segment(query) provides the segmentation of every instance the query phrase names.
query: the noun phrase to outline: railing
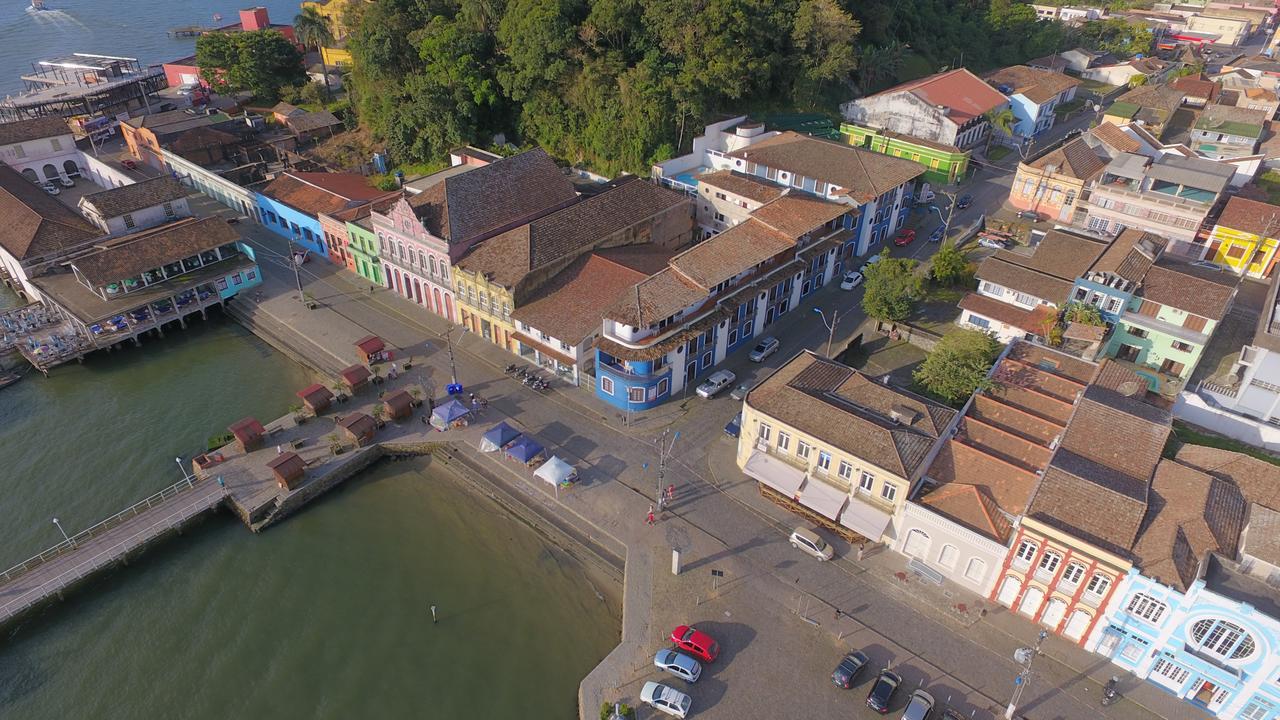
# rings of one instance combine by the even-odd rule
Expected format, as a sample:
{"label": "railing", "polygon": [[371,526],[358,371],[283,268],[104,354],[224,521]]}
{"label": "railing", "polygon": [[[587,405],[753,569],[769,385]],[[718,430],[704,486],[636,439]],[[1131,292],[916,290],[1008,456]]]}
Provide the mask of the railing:
{"label": "railing", "polygon": [[1226,398],[1236,398],[1239,388],[1205,380],[1200,382],[1199,389],[1207,391]]}
{"label": "railing", "polygon": [[100,535],[147,510],[152,508],[186,490],[193,488],[196,478],[191,475],[183,480],[84,530],[32,557],[0,573],[0,584],[11,582],[22,575],[40,566],[77,548],[86,541]]}

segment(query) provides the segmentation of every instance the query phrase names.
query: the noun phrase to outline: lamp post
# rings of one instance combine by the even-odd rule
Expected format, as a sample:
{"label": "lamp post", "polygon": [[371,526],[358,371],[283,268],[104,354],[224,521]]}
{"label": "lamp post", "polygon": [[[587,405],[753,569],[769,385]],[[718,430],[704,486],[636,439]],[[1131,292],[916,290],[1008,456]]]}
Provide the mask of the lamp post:
{"label": "lamp post", "polygon": [[52,518],[53,524],[57,527],[63,536],[65,541],[69,544],[72,544],[71,538],[70,538],[62,527],[57,517]]}
{"label": "lamp post", "polygon": [[300,302],[305,302],[300,276],[300,270],[298,262],[294,252],[294,241],[299,239],[298,234],[294,233],[293,238],[287,238],[288,248],[288,260],[295,275],[295,280]]}
{"label": "lamp post", "polygon": [[824,326],[828,329],[829,333],[826,349],[826,355],[827,359],[831,359],[831,349],[835,328],[838,323],[839,317],[839,313],[838,308],[834,310],[830,321],[828,322],[827,317],[820,308],[814,307],[813,311],[818,314],[822,319]]}
{"label": "lamp post", "polygon": [[680,435],[680,431],[675,431],[669,444],[666,437],[672,432],[669,428],[664,430],[662,434],[657,440],[659,455],[659,463],[656,481],[658,504],[659,511],[664,505],[663,485],[666,465],[671,456],[674,446]]}
{"label": "lamp post", "polygon": [[186,469],[181,457],[176,457],[175,460],[183,474],[184,480],[190,480],[190,476]]}
{"label": "lamp post", "polygon": [[1031,668],[1035,658],[1041,654],[1041,646],[1049,633],[1041,629],[1035,647],[1021,647],[1014,651],[1014,659],[1023,667],[1015,679],[1015,688],[1009,704],[1004,715],[1005,720],[1012,720],[1018,703],[1029,682],[1031,674]]}

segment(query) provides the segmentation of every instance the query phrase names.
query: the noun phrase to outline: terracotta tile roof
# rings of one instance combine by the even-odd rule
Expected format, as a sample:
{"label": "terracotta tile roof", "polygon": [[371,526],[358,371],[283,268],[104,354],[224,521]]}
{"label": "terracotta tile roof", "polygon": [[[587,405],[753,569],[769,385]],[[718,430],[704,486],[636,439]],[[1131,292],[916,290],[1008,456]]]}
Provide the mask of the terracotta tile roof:
{"label": "terracotta tile roof", "polygon": [[797,236],[773,228],[753,217],[714,236],[673,257],[670,263],[671,267],[689,282],[707,291],[719,284],[779,254],[795,248]]}
{"label": "terracotta tile roof", "polygon": [[126,280],[149,270],[240,240],[240,234],[220,216],[200,219],[188,218],[129,235],[110,239],[101,243],[92,251],[75,258],[71,263],[86,279],[96,286]]}
{"label": "terracotta tile roof", "polygon": [[1216,97],[1221,87],[1220,84],[1209,79],[1202,73],[1195,76],[1186,76],[1177,78],[1169,83],[1170,87],[1182,92],[1188,97],[1202,98],[1211,103]]}
{"label": "terracotta tile roof", "polygon": [[271,108],[272,113],[288,117],[305,113],[306,111],[289,103],[281,101]]}
{"label": "terracotta tile roof", "polygon": [[[1111,108],[1120,111],[1127,111],[1131,107],[1135,116],[1140,109],[1148,109],[1157,110],[1165,114],[1162,119],[1166,119],[1182,105],[1185,93],[1166,85],[1156,84],[1141,85],[1118,96],[1113,105],[1120,105],[1120,108]],[[1109,108],[1104,114],[1116,115]]]}
{"label": "terracotta tile roof", "polygon": [[1241,549],[1250,556],[1255,557],[1273,565],[1280,565],[1280,513],[1266,506],[1256,503],[1250,503],[1248,510],[1248,533]]}
{"label": "terracotta tile roof", "polygon": [[904,478],[911,478],[956,413],[951,409],[911,393],[877,382],[848,367],[804,351],[769,376],[748,393],[745,403],[765,415]]}
{"label": "terracotta tile roof", "polygon": [[1241,277],[1231,273],[1195,265],[1167,256],[1160,257],[1147,272],[1140,290],[1141,297],[1157,303],[1175,308],[1217,321],[1222,319],[1230,305]]}
{"label": "terracotta tile roof", "polygon": [[1047,470],[1027,511],[1028,516],[1068,533],[1105,551],[1125,556],[1134,543],[1146,512],[1146,485],[1141,485],[1142,497],[1135,497],[1112,486],[1077,476],[1074,472],[1055,464]]}
{"label": "terracotta tile roof", "polygon": [[1038,169],[1054,168],[1054,173],[1086,181],[1091,180],[1100,173],[1108,161],[1102,157],[1081,137],[1077,137],[1034,161],[1029,166]]}
{"label": "terracotta tile roof", "polygon": [[1022,514],[1030,500],[1038,479],[1036,474],[1014,465],[969,444],[960,439],[952,438],[945,443],[928,470],[929,477],[945,486],[949,484],[973,484],[988,493],[1002,510],[1014,515]]}
{"label": "terracotta tile roof", "polygon": [[357,411],[343,416],[336,424],[340,427],[348,431],[353,436],[358,438],[373,433],[376,429],[376,423],[372,417],[362,412]]}
{"label": "terracotta tile roof", "polygon": [[1010,88],[1013,94],[1020,94],[1035,103],[1040,104],[1050,100],[1072,87],[1078,86],[1080,81],[1061,73],[1037,69],[1022,65],[1015,65],[989,73],[982,78],[997,88],[1004,86]]}
{"label": "terracotta tile roof", "polygon": [[[512,318],[574,346],[591,335],[601,332],[604,309],[613,305],[637,283],[645,279],[646,273],[640,272],[592,252],[580,258],[563,270],[530,301],[513,310]],[[670,258],[671,252],[649,244],[654,258]]]}
{"label": "terracotta tile roof", "polygon": [[776,199],[786,192],[786,188],[744,173],[728,170],[721,170],[702,174],[697,177],[698,182],[735,194],[760,203],[766,203]]}
{"label": "terracotta tile roof", "polygon": [[294,133],[304,133],[327,127],[341,126],[343,122],[326,109],[321,111],[307,112],[289,116],[286,120],[286,124]]}
{"label": "terracotta tile roof", "polygon": [[332,215],[383,195],[384,191],[369,184],[367,178],[353,173],[287,172],[273,180],[259,192],[263,195],[281,202],[299,211],[314,215],[322,213]]}
{"label": "terracotta tile roof", "polygon": [[1226,205],[1217,221],[1217,225],[1239,231],[1272,238],[1280,237],[1280,206],[1236,196],[1228,198]]}
{"label": "terracotta tile roof", "polygon": [[895,86],[869,97],[910,92],[932,105],[946,107],[948,117],[960,125],[1008,102],[1007,98],[967,69],[962,68],[932,75]]}
{"label": "terracotta tile roof", "polygon": [[576,256],[620,233],[677,206],[688,204],[687,196],[639,179],[626,182],[477,244],[459,263],[461,269],[482,274],[491,282],[512,289],[533,270]]}
{"label": "terracotta tile roof", "polygon": [[844,194],[861,205],[923,174],[925,170],[921,164],[905,159],[893,157],[846,145],[788,131],[733,152],[730,156],[838,186]]}
{"label": "terracotta tile roof", "polygon": [[605,317],[632,327],[645,327],[657,323],[683,309],[706,299],[708,293],[706,289],[695,285],[686,280],[672,268],[668,267],[627,289],[614,305],[604,312]]}
{"label": "terracotta tile roof", "polygon": [[569,181],[546,152],[538,148],[446,178],[409,199],[410,204],[430,232],[450,244],[465,243],[503,230],[518,222],[526,221],[574,201],[577,195]]}
{"label": "terracotta tile roof", "polygon": [[959,308],[1023,330],[1027,332],[1043,336],[1046,332],[1046,323],[1056,318],[1057,311],[1049,306],[1041,305],[1032,310],[1027,310],[1017,306],[975,293],[968,293],[960,300]]}
{"label": "terracotta tile roof", "polygon": [[790,192],[754,210],[750,217],[784,234],[797,239],[854,210],[848,205],[828,201],[805,193]]}
{"label": "terracotta tile roof", "polygon": [[999,251],[979,264],[976,277],[1061,305],[1069,298],[1075,279],[1081,276],[1107,248],[1107,244],[1092,238],[1060,230],[1050,230],[1030,255],[1005,251]]}
{"label": "terracotta tile roof", "polygon": [[23,142],[72,134],[70,127],[64,118],[53,116],[35,118],[8,122],[0,124],[0,145],[9,145]]}
{"label": "terracotta tile roof", "polygon": [[975,275],[980,280],[984,280],[1034,297],[1049,302],[1061,305],[1068,301],[1074,282],[1029,268],[1020,262],[1011,262],[1003,256],[1004,252],[987,258],[980,263]]}
{"label": "terracotta tile roof", "polygon": [[231,133],[208,126],[189,129],[181,133],[167,144],[167,148],[177,153],[191,152],[212,147],[222,147],[236,144],[240,141],[239,137]]}
{"label": "terracotta tile roof", "polygon": [[84,195],[81,202],[92,206],[105,218],[112,218],[184,198],[192,191],[170,175],[163,175],[131,184]]}
{"label": "terracotta tile roof", "polygon": [[0,163],[0,223],[5,229],[0,234],[0,245],[19,261],[54,255],[102,236],[102,232],[78,214],[46,193],[7,164]]}
{"label": "terracotta tile roof", "polygon": [[1231,482],[1239,487],[1247,501],[1263,505],[1274,510],[1280,510],[1280,467],[1241,453],[1201,445],[1183,444],[1179,449],[1176,456],[1177,461]]}
{"label": "terracotta tile roof", "polygon": [[1089,272],[1105,273],[1112,274],[1134,283],[1141,283],[1147,271],[1162,252],[1168,240],[1152,233],[1130,228],[1118,235],[1090,268]]}
{"label": "terracotta tile roof", "polygon": [[1197,577],[1200,560],[1210,551],[1234,558],[1246,515],[1247,505],[1237,486],[1172,460],[1162,460],[1157,467],[1151,487],[1146,520],[1133,549],[1135,558],[1144,575],[1182,591],[1186,590]]}
{"label": "terracotta tile roof", "polygon": [[1142,149],[1140,143],[1114,124],[1108,121],[1104,121],[1096,127],[1089,131],[1093,136],[1115,150],[1122,152],[1137,153]]}
{"label": "terracotta tile roof", "polygon": [[972,485],[960,483],[952,483],[935,489],[919,499],[921,504],[971,530],[1003,544],[1007,543],[1011,530],[1011,524],[985,489]]}

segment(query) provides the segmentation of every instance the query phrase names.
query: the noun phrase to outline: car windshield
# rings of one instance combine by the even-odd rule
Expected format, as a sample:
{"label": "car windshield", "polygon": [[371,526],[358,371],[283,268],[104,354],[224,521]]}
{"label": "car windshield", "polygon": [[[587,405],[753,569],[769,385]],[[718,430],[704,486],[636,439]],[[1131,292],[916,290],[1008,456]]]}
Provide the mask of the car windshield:
{"label": "car windshield", "polygon": [[674,664],[678,656],[674,651],[668,651],[662,658],[662,663],[665,665],[669,665]]}

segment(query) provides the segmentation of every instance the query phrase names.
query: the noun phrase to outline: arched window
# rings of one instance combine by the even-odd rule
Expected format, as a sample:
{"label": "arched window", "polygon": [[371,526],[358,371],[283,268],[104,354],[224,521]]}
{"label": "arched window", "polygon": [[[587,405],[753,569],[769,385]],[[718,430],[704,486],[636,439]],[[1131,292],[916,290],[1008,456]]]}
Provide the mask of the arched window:
{"label": "arched window", "polygon": [[1191,638],[1198,649],[1212,653],[1231,660],[1240,660],[1251,656],[1256,650],[1256,644],[1251,635],[1238,625],[1221,619],[1206,618],[1198,621],[1191,628]]}
{"label": "arched window", "polygon": [[915,557],[919,557],[923,558],[926,554],[930,544],[930,540],[928,534],[921,530],[917,529],[912,529],[908,534],[903,547],[904,554]]}
{"label": "arched window", "polygon": [[979,558],[971,558],[965,570],[965,577],[970,581],[976,583],[981,583],[985,575],[985,561]]}
{"label": "arched window", "polygon": [[946,544],[941,549],[938,558],[939,564],[947,568],[953,568],[957,560],[958,550],[954,545]]}

